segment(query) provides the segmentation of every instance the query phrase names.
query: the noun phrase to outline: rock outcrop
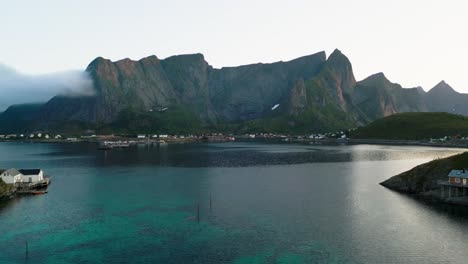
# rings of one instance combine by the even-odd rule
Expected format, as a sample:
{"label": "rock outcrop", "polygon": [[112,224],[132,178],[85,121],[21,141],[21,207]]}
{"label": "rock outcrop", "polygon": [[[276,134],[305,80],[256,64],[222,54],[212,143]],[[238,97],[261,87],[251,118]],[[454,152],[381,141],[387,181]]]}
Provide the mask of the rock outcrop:
{"label": "rock outcrop", "polygon": [[437,159],[427,163],[418,166],[408,171],[395,176],[379,184],[390,189],[401,192],[416,195],[420,197],[439,200],[441,199],[447,202],[452,202],[457,203],[464,202],[459,199],[453,199],[441,198],[441,190],[438,181],[447,181],[448,179],[447,174],[453,169],[462,169],[468,167],[468,152],[441,159]]}

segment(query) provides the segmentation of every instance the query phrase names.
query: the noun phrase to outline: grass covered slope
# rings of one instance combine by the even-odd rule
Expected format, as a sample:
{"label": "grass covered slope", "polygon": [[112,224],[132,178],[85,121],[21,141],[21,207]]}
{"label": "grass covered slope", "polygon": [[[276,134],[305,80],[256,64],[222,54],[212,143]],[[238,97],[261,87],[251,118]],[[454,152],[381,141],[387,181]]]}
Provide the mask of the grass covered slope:
{"label": "grass covered slope", "polygon": [[[436,182],[439,180],[447,180],[448,173],[453,169],[457,169],[468,168],[468,152],[467,152],[442,159],[438,159],[418,166],[410,170],[393,177],[379,184],[393,190],[407,193],[418,194],[428,194],[432,191],[440,189]],[[435,195],[439,193],[431,193]]]}
{"label": "grass covered slope", "polygon": [[418,113],[405,113],[395,114],[375,121],[364,127],[357,129],[352,135],[353,138],[369,139],[389,139],[412,140],[426,140],[432,138],[440,138],[446,136],[454,136],[459,135],[464,136],[468,136],[468,117],[446,113],[433,112],[422,112]]}

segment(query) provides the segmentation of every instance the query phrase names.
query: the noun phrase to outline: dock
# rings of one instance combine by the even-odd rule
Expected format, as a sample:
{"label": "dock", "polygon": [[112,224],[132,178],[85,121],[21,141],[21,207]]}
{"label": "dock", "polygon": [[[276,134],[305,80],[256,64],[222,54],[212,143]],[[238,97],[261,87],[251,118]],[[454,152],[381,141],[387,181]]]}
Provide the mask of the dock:
{"label": "dock", "polygon": [[17,183],[16,185],[16,189],[15,193],[21,195],[31,194],[35,195],[48,193],[47,188],[51,181],[51,177],[49,176],[45,176],[43,180],[37,182]]}

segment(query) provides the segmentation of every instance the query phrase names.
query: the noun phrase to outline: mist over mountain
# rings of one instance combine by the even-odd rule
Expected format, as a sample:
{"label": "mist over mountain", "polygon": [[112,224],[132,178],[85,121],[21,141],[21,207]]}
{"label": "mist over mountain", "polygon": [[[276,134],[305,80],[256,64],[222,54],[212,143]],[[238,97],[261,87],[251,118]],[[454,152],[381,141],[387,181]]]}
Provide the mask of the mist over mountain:
{"label": "mist over mountain", "polygon": [[61,93],[41,105],[20,105],[12,107],[0,115],[0,121],[6,124],[18,116],[28,124],[22,128],[9,126],[11,130],[60,130],[65,131],[71,127],[76,130],[91,128],[100,131],[183,133],[194,133],[210,131],[223,131],[239,133],[256,132],[304,133],[346,129],[367,124],[376,119],[403,112],[445,111],[468,115],[468,95],[459,94],[443,81],[427,93],[421,87],[405,88],[388,80],[383,73],[374,74],[361,81],[355,81],[352,65],[348,58],[336,49],[328,58],[321,52],[284,62],[250,64],[236,67],[212,68],[202,54],[177,55],[161,60],[154,55],[137,61],[125,59],[114,62],[100,57],[91,62],[84,73],[74,73],[36,77],[16,75],[4,70],[3,76],[20,76],[4,83],[16,88],[7,97],[11,105],[30,90]]}
{"label": "mist over mountain", "polygon": [[0,110],[5,110],[9,105],[15,104],[45,102],[57,95],[74,96],[88,96],[93,95],[94,91],[92,85],[92,80],[87,72],[79,71],[69,71],[38,75],[28,75],[20,73],[9,67],[0,64]]}

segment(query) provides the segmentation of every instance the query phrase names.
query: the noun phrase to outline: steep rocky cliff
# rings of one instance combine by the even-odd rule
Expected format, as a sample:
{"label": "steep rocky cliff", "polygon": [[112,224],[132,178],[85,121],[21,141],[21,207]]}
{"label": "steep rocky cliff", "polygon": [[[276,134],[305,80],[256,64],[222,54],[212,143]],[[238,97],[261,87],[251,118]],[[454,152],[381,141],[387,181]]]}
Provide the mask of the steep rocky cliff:
{"label": "steep rocky cliff", "polygon": [[[119,130],[127,128],[163,131],[169,129],[183,130],[186,123],[195,128],[217,128],[221,127],[246,131],[261,131],[270,132],[279,131],[292,132],[319,131],[348,128],[362,125],[379,118],[402,112],[444,111],[468,114],[468,95],[460,94],[443,82],[427,93],[419,87],[408,89],[390,81],[381,73],[373,75],[360,82],[356,82],[350,60],[337,49],[327,59],[325,53],[321,52],[289,61],[264,64],[260,63],[235,67],[214,68],[207,63],[202,54],[179,55],[160,60],[154,55],[137,61],[126,59],[114,62],[100,57],[92,61],[86,69],[94,83],[94,96],[57,96],[28,114],[17,111],[6,111],[0,115],[4,127],[12,127],[17,130],[54,130],[66,127]],[[26,122],[19,127],[12,123],[18,117]]]}

